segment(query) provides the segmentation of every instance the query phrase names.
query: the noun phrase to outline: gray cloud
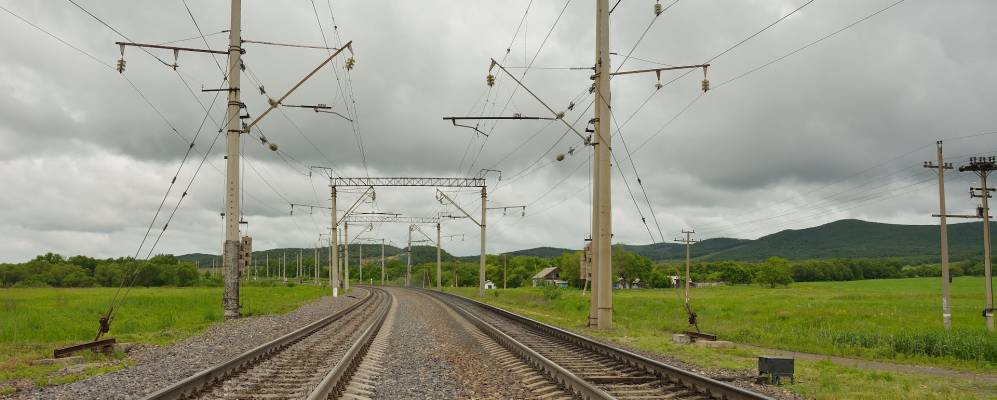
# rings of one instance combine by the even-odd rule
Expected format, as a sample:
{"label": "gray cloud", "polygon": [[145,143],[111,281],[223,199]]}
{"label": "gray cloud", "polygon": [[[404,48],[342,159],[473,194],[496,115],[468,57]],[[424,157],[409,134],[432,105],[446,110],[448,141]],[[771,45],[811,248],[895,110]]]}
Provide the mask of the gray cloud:
{"label": "gray cloud", "polygon": [[[919,168],[920,161],[934,158],[933,140],[997,130],[991,110],[997,100],[994,44],[996,5],[985,1],[930,3],[910,1],[785,60],[719,88],[715,86],[891,3],[850,0],[815,3],[712,63],[709,76],[715,87],[638,151],[639,147],[699,94],[700,71],[661,89],[623,129],[663,233],[658,234],[619,137],[613,147],[655,239],[692,226],[707,235],[749,237],[851,217],[903,223],[930,223],[936,196],[930,173]],[[334,116],[290,108],[270,114],[258,127],[282,149],[284,159],[247,137],[244,212],[257,247],[311,246],[328,225],[328,214],[288,214],[287,201],[323,205],[329,200],[326,177],[306,175],[310,165],[332,166],[345,175],[462,176],[486,167],[503,170],[503,181],[489,179],[492,202],[505,205],[530,204],[526,217],[490,214],[489,252],[544,245],[580,247],[588,229],[588,166],[582,166],[589,149],[578,146],[573,157],[559,163],[552,158],[580,141],[559,123],[525,122],[482,123],[488,139],[443,121],[440,117],[499,113],[516,86],[502,74],[490,93],[484,82],[491,56],[512,67],[527,65],[565,3],[536,1],[507,56],[505,52],[527,3],[431,2],[314,2],[328,40],[353,40],[357,64],[348,81],[340,59],[285,101],[289,104],[331,104],[340,112],[356,108],[367,164],[365,170],[351,123]],[[135,251],[188,145],[194,137],[214,94],[199,92],[222,81],[214,60],[204,55],[181,53],[177,73],[135,48],[126,49],[127,76],[176,129],[174,133],[120,75],[3,13],[0,70],[0,177],[6,192],[0,199],[0,260],[20,260],[48,250],[104,256],[130,255]],[[701,63],[801,4],[797,1],[727,1],[680,2],[660,17],[632,55],[669,64]],[[218,252],[221,235],[223,141],[218,141],[158,248],[166,252]],[[263,84],[269,96],[277,97],[327,56],[325,51],[245,44],[244,100],[254,117],[267,107],[255,86]],[[164,42],[197,35],[182,2],[80,2],[137,42]],[[117,36],[68,3],[5,2],[5,6],[112,65],[118,59]],[[244,3],[243,38],[317,45],[323,41],[310,3]],[[533,66],[582,68],[593,63],[594,8],[591,2],[572,1]],[[567,119],[587,121],[589,71],[536,70],[529,71],[523,81],[557,111],[577,102]],[[653,17],[651,3],[623,2],[612,16],[612,50],[625,55]],[[614,171],[614,239],[637,244],[651,240],[618,172]],[[654,90],[654,75],[630,75],[613,79],[613,114],[621,124]],[[427,216],[441,210],[430,189],[384,189],[378,192],[379,209]],[[165,205],[168,214],[213,138],[224,115],[224,99],[218,98]],[[226,2],[188,2],[212,49],[225,49],[228,14]],[[953,157],[997,151],[993,135],[946,141],[946,152]],[[467,232],[466,240],[447,243],[452,252],[471,255],[477,251],[477,229],[465,220],[446,222],[444,232]],[[545,116],[547,110],[519,89],[504,113]],[[973,208],[962,193],[972,177],[955,174],[948,188],[952,208]],[[369,234],[402,242],[407,234],[404,226],[384,226]],[[461,202],[477,210],[477,193],[462,193]],[[654,66],[632,58],[624,69]],[[333,5],[339,32],[334,32],[327,5]],[[166,216],[160,214],[152,233],[160,231]],[[170,51],[153,52],[172,63]],[[181,45],[204,47],[199,38]],[[357,103],[346,102],[351,86]]]}

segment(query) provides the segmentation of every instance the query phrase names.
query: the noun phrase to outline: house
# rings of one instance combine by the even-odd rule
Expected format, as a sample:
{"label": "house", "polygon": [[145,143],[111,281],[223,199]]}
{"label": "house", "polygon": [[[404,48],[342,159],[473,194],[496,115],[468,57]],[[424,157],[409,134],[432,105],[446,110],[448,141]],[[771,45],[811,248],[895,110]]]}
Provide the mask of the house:
{"label": "house", "polygon": [[558,267],[549,267],[543,269],[533,276],[532,281],[533,288],[534,287],[551,285],[564,288],[568,286],[566,281],[560,279]]}
{"label": "house", "polygon": [[496,289],[496,288],[495,284],[491,281],[486,279],[484,287],[486,289]]}

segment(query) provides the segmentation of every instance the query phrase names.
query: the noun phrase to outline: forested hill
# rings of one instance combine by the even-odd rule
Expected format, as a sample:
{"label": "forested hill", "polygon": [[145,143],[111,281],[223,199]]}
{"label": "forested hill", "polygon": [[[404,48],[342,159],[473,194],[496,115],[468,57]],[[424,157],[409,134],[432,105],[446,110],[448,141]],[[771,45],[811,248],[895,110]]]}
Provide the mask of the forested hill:
{"label": "forested hill", "polygon": [[[939,259],[939,227],[935,225],[907,225],[880,223],[851,219],[845,219],[815,227],[795,230],[785,230],[753,240],[724,238],[707,239],[692,246],[692,257],[701,260],[719,261],[723,260],[756,261],[775,256],[796,260],[809,259],[854,258],[899,258],[931,261]],[[951,258],[955,261],[982,258],[982,222],[949,224],[949,241]],[[648,245],[622,245],[625,249],[655,260],[682,260],[685,255],[684,245],[677,243],[656,243]],[[572,250],[546,247],[521,250],[508,254],[548,257]],[[997,222],[991,222],[992,229],[997,227]]]}
{"label": "forested hill", "polygon": [[[698,258],[709,260],[760,260],[772,256],[778,256],[789,259],[866,258],[880,258],[887,257],[937,259],[940,253],[939,240],[939,227],[935,225],[904,225],[880,223],[849,219],[837,221],[816,227],[797,230],[786,230],[722,250],[707,253],[697,252]],[[952,260],[958,260],[982,257],[982,222],[949,224],[949,247]],[[992,230],[995,223],[991,222]]]}
{"label": "forested hill", "polygon": [[[316,252],[316,248],[278,248],[252,252],[254,263],[258,265],[265,265],[267,258],[273,266],[286,256],[288,265],[296,264],[299,251],[303,261],[310,265]],[[177,260],[195,262],[202,268],[221,265],[221,255],[199,253],[179,255]],[[412,262],[416,264],[436,260],[436,246],[412,246],[413,257]],[[378,244],[365,244],[362,249],[364,259],[368,262],[376,262],[380,257],[382,247]],[[386,258],[398,258],[405,262],[405,249],[386,244],[384,251]],[[353,266],[359,261],[361,247],[357,244],[352,244],[350,248],[350,261]],[[329,252],[329,247],[317,248],[319,260],[324,265],[328,264]],[[446,261],[453,260],[455,257],[443,250],[441,256],[442,260]]]}
{"label": "forested hill", "polygon": [[[700,260],[720,261],[724,260],[757,261],[777,256],[793,260],[845,258],[895,258],[914,259],[932,262],[939,258],[939,229],[937,225],[899,225],[846,219],[811,228],[782,231],[753,240],[725,238],[706,239],[692,246],[692,258]],[[949,224],[950,255],[953,261],[982,258],[982,222]],[[621,245],[626,249],[654,260],[679,260],[685,258],[685,246],[678,243],[657,243],[648,245]],[[547,258],[578,250],[552,247],[539,247],[505,253],[511,256],[533,256]],[[414,246],[413,263],[435,261],[435,247]],[[265,252],[254,252],[254,257],[261,261],[269,252],[271,259],[280,258],[285,250],[289,260],[297,256],[298,249],[271,249]],[[198,260],[201,266],[211,265],[212,256],[220,263],[220,256],[204,254],[189,254],[178,257],[183,260]],[[365,246],[365,255],[379,255],[380,246]],[[385,252],[389,257],[403,253],[403,249],[387,246]],[[310,260],[314,249],[302,249],[303,257]],[[350,256],[356,262],[358,249],[353,245]],[[450,260],[454,257],[444,251],[443,260]],[[478,259],[475,255],[460,258],[472,261]],[[319,256],[324,261],[328,256],[327,251]],[[991,222],[991,227],[997,227],[997,223]]]}

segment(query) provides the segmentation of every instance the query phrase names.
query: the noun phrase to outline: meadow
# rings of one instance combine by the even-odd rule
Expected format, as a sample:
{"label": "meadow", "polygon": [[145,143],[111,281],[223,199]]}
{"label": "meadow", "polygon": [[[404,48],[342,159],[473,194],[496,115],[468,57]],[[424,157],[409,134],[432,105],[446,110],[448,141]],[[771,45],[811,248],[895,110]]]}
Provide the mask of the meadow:
{"label": "meadow", "polygon": [[[759,347],[915,365],[925,365],[961,371],[967,374],[997,374],[997,336],[987,333],[980,313],[984,299],[983,278],[959,277],[952,284],[953,331],[944,332],[941,319],[940,283],[937,278],[924,278],[803,283],[795,283],[786,288],[766,288],[755,284],[691,289],[692,303],[703,331],[719,335],[720,339]],[[705,367],[754,370],[755,357],[765,351],[743,347],[732,349],[709,349],[671,344],[671,333],[690,329],[682,304],[681,289],[614,290],[614,330],[606,332],[585,328],[589,299],[576,289],[521,288],[491,291],[483,301],[577,332],[618,342],[635,348],[663,353]],[[801,383],[790,385],[792,391],[820,398],[997,398],[997,386],[967,380],[934,378],[925,380],[921,375],[901,372],[872,372],[839,366],[828,362],[796,361]],[[459,288],[458,293],[474,298],[475,289]]]}
{"label": "meadow", "polygon": [[[127,361],[122,359],[114,365],[108,362],[123,358],[120,354],[110,358],[87,355],[88,360],[104,362],[74,376],[51,376],[59,367],[29,365],[29,360],[50,357],[53,348],[93,340],[97,328],[97,321],[106,308],[116,289],[112,288],[16,288],[12,289],[0,289],[0,393],[12,391],[12,380],[30,380],[36,385],[67,382],[123,366]],[[115,337],[120,342],[151,344],[167,344],[190,337],[223,320],[221,305],[222,289],[217,287],[165,288],[133,288],[116,314],[108,337]],[[242,290],[243,315],[250,316],[288,312],[309,301],[326,294],[328,289],[307,285],[289,287],[283,286],[264,287],[244,286]]]}

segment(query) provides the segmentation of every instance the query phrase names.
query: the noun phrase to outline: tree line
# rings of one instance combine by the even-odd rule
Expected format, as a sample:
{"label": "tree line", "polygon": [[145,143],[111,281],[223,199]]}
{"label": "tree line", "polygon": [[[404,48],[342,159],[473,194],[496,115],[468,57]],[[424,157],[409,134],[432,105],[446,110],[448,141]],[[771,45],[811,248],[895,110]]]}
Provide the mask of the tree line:
{"label": "tree line", "polygon": [[[125,258],[97,259],[81,255],[66,258],[58,254],[46,253],[24,263],[0,264],[0,287],[89,287],[93,286],[116,287],[123,283],[138,286],[216,286],[221,284],[221,276],[199,269],[191,262],[182,262],[172,255],[158,255],[148,260]],[[836,259],[791,261],[773,256],[762,262],[718,261],[696,261],[689,266],[692,282],[723,282],[729,284],[760,284],[774,287],[795,282],[840,281],[941,276],[940,264],[912,264],[890,259]],[[564,253],[556,257],[486,255],[486,278],[500,288],[531,286],[533,276],[545,267],[560,267],[560,277],[573,287],[580,288],[585,283],[579,269],[582,251]],[[612,255],[615,278],[629,286],[638,281],[642,287],[659,288],[672,287],[672,276],[684,277],[685,264],[681,262],[656,262],[616,245]],[[476,286],[478,282],[478,263],[451,258],[442,265],[442,279],[445,286]],[[436,286],[436,262],[424,262],[412,266],[412,285]],[[404,283],[407,267],[403,256],[387,260],[385,266],[386,278],[389,283],[398,284]],[[983,263],[977,259],[951,263],[950,268],[952,276],[983,276]],[[268,269],[261,265],[244,273],[244,280],[274,280],[279,275],[273,261]],[[364,282],[380,283],[380,261],[368,259],[363,272]],[[314,260],[303,260],[302,280],[311,281],[314,277]],[[352,262],[349,273],[354,282],[360,279],[360,269],[357,260]],[[297,279],[296,263],[289,261],[286,272],[289,279]],[[320,269],[320,282],[328,282],[328,268],[324,264]]]}

